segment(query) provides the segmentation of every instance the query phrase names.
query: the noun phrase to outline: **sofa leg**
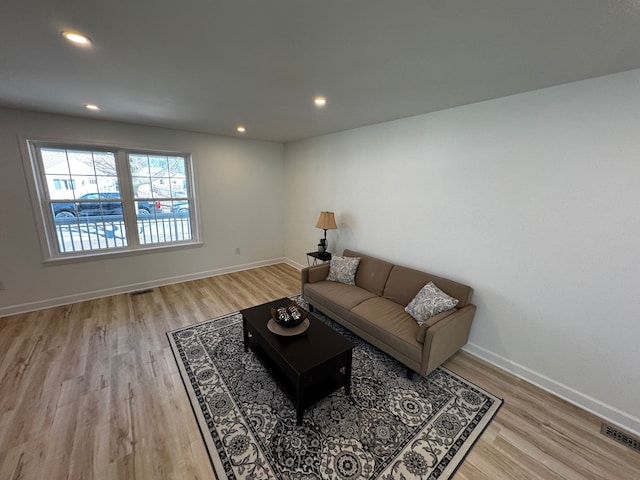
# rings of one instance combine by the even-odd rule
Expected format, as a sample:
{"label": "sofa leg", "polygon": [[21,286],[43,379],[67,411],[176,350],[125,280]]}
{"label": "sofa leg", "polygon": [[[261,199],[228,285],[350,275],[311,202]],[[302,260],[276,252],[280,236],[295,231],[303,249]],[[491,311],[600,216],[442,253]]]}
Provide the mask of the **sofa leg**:
{"label": "sofa leg", "polygon": [[411,368],[407,367],[407,378],[410,380],[414,379],[413,378],[414,372]]}

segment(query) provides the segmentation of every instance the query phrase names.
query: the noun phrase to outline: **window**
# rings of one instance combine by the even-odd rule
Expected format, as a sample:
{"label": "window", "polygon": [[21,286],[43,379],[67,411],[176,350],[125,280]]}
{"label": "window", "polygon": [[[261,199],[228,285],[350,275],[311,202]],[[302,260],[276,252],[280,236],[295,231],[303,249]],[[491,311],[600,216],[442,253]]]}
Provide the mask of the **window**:
{"label": "window", "polygon": [[43,250],[47,259],[83,257],[100,253],[117,253],[195,243],[199,241],[196,227],[191,158],[189,154],[131,150],[118,148],[104,148],[55,144],[47,142],[28,141],[34,189],[40,214]]}

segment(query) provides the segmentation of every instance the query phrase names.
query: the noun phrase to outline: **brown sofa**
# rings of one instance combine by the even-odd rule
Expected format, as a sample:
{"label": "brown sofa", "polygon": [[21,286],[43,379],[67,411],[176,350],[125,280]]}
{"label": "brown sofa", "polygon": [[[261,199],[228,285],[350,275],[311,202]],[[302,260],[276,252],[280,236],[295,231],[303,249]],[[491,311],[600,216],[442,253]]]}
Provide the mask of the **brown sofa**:
{"label": "brown sofa", "polygon": [[[377,258],[346,249],[343,256],[361,258],[355,277],[355,286],[327,280],[330,263],[304,268],[301,273],[302,294],[312,310],[316,308],[351,331],[401,362],[408,367],[408,377],[412,376],[413,371],[426,375],[436,368],[467,343],[476,306],[470,303],[473,292],[472,288],[457,282],[406,267],[393,264]],[[432,316],[421,326],[404,309],[426,283],[431,282],[448,295],[460,301],[454,309]]]}

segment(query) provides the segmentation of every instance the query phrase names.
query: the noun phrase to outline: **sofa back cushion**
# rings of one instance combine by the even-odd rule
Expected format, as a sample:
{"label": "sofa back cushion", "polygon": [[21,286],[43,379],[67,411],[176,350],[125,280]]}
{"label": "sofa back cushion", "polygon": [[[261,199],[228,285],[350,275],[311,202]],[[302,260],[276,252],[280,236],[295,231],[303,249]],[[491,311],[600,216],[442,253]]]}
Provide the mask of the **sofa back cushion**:
{"label": "sofa back cushion", "polygon": [[356,285],[378,296],[382,296],[389,275],[394,265],[388,262],[350,250],[345,249],[342,256],[355,257],[361,258],[356,274],[355,281]]}
{"label": "sofa back cushion", "polygon": [[394,266],[389,274],[384,291],[383,296],[388,299],[406,307],[416,295],[425,285],[431,281],[440,289],[450,296],[460,300],[456,308],[461,308],[470,302],[473,292],[472,288],[463,284],[427,273],[406,267],[400,266]]}

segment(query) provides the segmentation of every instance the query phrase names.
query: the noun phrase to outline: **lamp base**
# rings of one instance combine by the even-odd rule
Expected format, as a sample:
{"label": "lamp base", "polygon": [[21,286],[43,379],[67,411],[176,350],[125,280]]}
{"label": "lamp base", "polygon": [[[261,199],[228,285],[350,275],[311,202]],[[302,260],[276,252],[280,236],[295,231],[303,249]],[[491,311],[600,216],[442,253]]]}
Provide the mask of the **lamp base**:
{"label": "lamp base", "polygon": [[320,239],[320,243],[318,245],[318,251],[323,253],[327,251],[327,247],[328,245],[326,239],[322,238],[324,239]]}

